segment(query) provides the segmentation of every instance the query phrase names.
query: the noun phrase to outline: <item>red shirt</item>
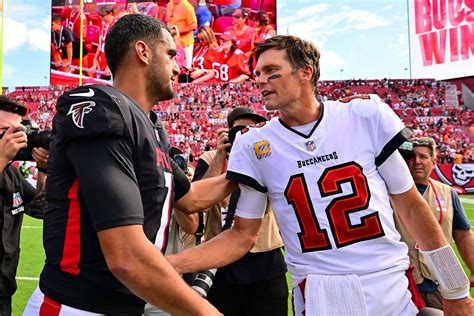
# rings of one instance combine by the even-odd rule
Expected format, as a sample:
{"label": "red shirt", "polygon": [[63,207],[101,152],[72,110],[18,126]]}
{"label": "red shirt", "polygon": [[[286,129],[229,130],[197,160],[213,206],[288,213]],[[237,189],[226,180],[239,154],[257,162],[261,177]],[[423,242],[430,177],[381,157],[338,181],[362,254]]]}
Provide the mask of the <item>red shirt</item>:
{"label": "red shirt", "polygon": [[214,81],[221,82],[227,82],[236,78],[243,74],[250,75],[248,60],[240,49],[236,49],[233,54],[230,55],[221,50],[215,56],[212,63],[212,69],[216,70],[217,74]]}

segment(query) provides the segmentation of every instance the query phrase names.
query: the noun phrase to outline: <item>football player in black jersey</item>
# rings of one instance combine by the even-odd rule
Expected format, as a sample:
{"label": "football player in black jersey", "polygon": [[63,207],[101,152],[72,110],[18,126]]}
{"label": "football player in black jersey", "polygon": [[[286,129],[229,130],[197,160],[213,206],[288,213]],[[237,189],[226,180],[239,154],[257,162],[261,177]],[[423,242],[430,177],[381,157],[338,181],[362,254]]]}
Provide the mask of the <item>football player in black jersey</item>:
{"label": "football player in black jersey", "polygon": [[156,19],[143,15],[129,14],[117,21],[108,34],[105,46],[107,61],[114,78],[113,87],[96,85],[80,87],[63,95],[58,101],[51,140],[47,197],[48,202],[44,222],[44,243],[46,254],[46,262],[41,275],[39,288],[34,291],[24,315],[57,315],[59,311],[79,315],[85,312],[112,315],[141,315],[146,301],[174,315],[220,315],[216,309],[187,286],[160,253],[165,251],[170,214],[175,200],[178,208],[193,212],[207,207],[226,197],[235,187],[223,177],[190,184],[183,172],[168,156],[169,142],[160,121],[151,109],[159,101],[173,97],[173,84],[180,71],[175,61],[176,47],[166,27]]}

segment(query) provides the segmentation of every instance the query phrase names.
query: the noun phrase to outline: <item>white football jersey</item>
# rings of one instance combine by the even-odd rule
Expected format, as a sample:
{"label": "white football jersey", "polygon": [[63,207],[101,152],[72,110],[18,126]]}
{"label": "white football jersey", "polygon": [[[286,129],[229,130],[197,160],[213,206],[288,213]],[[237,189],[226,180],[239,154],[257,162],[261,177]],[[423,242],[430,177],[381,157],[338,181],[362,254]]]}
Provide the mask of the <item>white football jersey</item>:
{"label": "white football jersey", "polygon": [[[332,274],[365,274],[396,267],[404,271],[408,266],[407,246],[400,241],[400,236],[394,225],[393,214],[386,186],[377,169],[398,147],[406,139],[402,134],[405,126],[392,110],[377,95],[363,95],[336,101],[328,101],[321,105],[321,116],[308,136],[287,126],[277,117],[262,126],[243,130],[234,143],[229,161],[227,178],[268,194],[285,244],[287,265],[295,280],[299,280],[309,273]],[[263,210],[238,210],[236,215],[245,218],[263,217]]]}

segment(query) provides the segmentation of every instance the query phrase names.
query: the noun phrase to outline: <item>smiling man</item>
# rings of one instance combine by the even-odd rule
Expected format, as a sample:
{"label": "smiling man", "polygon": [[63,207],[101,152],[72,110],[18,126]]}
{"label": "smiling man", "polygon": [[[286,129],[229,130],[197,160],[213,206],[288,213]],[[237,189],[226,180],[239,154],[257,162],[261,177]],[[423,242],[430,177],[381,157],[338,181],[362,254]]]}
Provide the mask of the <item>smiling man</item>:
{"label": "smiling man", "polygon": [[163,257],[167,241],[169,222],[174,199],[180,209],[193,211],[208,207],[228,195],[232,186],[224,179],[208,179],[191,185],[177,165],[170,161],[168,139],[161,122],[151,110],[156,103],[173,97],[173,84],[179,72],[175,59],[176,48],[168,29],[155,18],[139,14],[129,14],[117,21],[108,33],[105,43],[107,61],[114,78],[113,87],[97,85],[84,86],[63,94],[59,99],[53,123],[48,170],[51,175],[46,192],[48,205],[44,217],[44,243],[47,259],[40,278],[40,284],[30,299],[23,315],[142,315],[146,301],[176,315],[220,315],[218,311],[189,287]]}
{"label": "smiling man", "polygon": [[[241,194],[236,208],[234,226],[206,243],[167,258],[179,272],[197,271],[225,265],[241,257],[254,245],[264,214],[267,194],[270,199],[285,246],[288,269],[292,274],[295,315],[416,315],[417,311],[411,300],[405,271],[408,267],[407,249],[395,227],[389,195],[406,226],[428,259],[441,256],[449,260],[450,273],[437,273],[446,309],[468,314],[474,306],[469,294],[469,283],[453,251],[448,245],[429,207],[417,191],[406,165],[397,149],[405,140],[405,127],[393,111],[375,95],[361,95],[335,101],[319,102],[317,87],[320,72],[319,65],[320,52],[313,44],[294,36],[275,36],[263,42],[256,50],[256,80],[268,110],[276,110],[280,114],[262,126],[245,130],[236,137],[229,159],[227,178],[240,184]],[[431,265],[439,271],[439,262]]]}

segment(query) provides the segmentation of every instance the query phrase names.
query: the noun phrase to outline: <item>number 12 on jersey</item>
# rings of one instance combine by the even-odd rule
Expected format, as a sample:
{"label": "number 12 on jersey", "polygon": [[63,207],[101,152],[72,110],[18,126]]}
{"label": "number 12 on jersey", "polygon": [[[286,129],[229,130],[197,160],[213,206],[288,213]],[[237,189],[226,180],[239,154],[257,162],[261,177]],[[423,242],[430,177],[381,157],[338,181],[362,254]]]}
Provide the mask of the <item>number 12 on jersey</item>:
{"label": "number 12 on jersey", "polygon": [[[323,172],[317,183],[322,198],[342,193],[342,183],[349,183],[352,189],[351,194],[334,198],[328,205],[325,210],[336,247],[341,248],[362,241],[378,238],[385,235],[381,223],[378,212],[371,213],[360,218],[361,224],[351,224],[350,214],[364,210],[368,208],[370,199],[370,192],[366,178],[362,171],[362,167],[354,162],[351,162],[328,168]],[[287,200],[292,206],[297,217],[301,231],[298,235],[303,252],[308,252],[332,249],[327,230],[321,228],[317,219],[304,174],[303,173],[291,176],[284,193]]]}

